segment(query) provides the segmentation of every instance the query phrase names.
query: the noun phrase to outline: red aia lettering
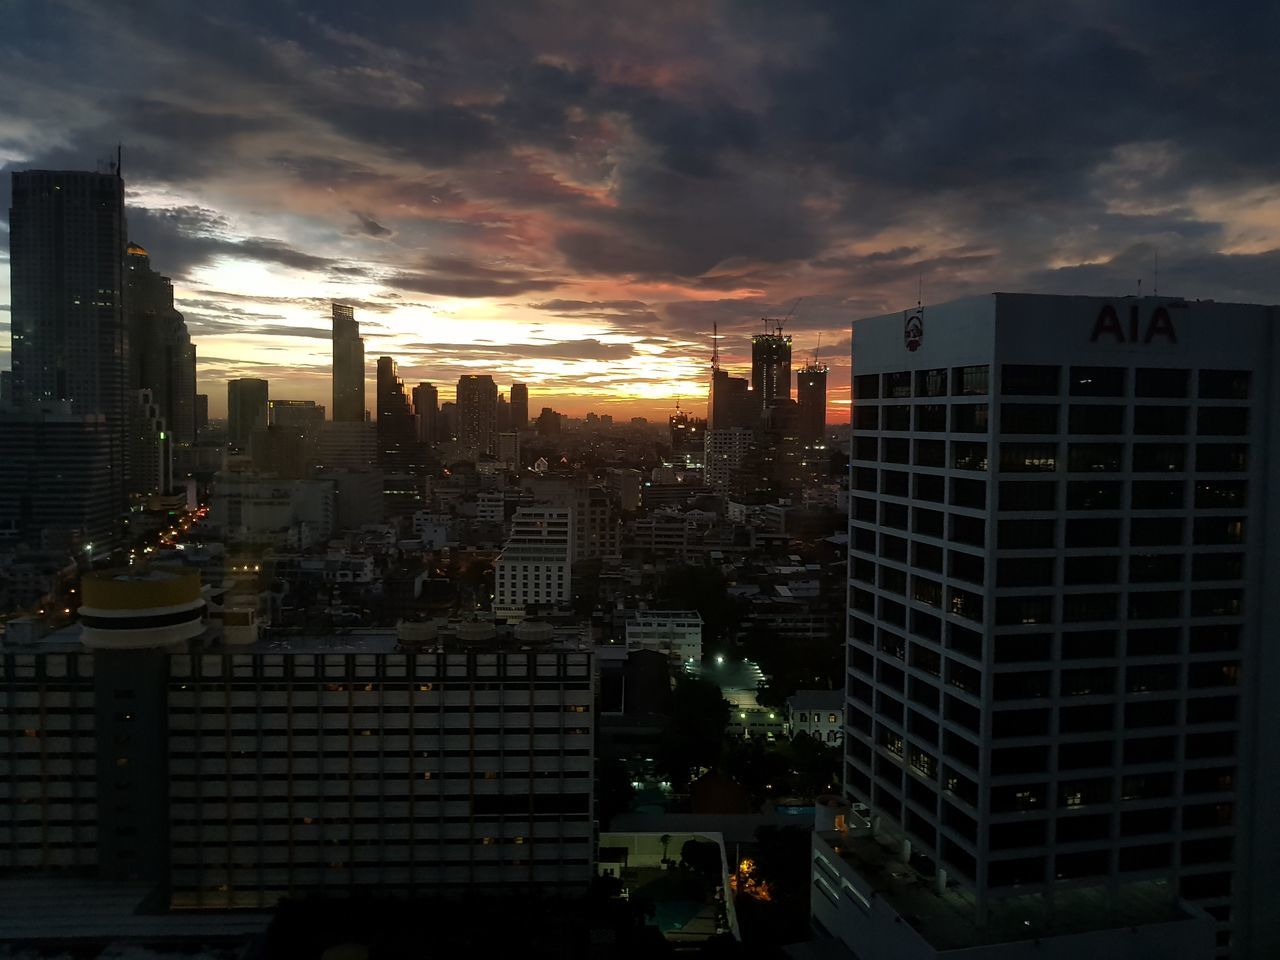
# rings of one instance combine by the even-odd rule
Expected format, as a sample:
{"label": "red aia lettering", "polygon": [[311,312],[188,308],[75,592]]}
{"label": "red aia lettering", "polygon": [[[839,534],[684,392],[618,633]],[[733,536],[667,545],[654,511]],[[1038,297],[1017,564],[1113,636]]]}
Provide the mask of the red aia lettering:
{"label": "red aia lettering", "polygon": [[1090,338],[1090,342],[1097,342],[1105,336],[1114,338],[1116,343],[1137,343],[1150,344],[1158,337],[1173,345],[1177,343],[1177,336],[1170,315],[1165,307],[1159,306],[1154,310],[1147,323],[1145,331],[1141,330],[1138,312],[1138,307],[1135,303],[1130,309],[1127,336],[1125,328],[1113,306],[1107,305],[1101,309],[1095,321]]}

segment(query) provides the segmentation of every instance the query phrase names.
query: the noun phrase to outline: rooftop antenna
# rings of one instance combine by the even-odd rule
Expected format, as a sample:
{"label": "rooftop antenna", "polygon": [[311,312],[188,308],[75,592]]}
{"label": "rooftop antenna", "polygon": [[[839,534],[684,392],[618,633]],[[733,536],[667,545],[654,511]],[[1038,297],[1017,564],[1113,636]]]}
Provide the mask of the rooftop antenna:
{"label": "rooftop antenna", "polygon": [[713,321],[713,344],[712,367],[713,372],[719,371],[718,341],[718,325],[716,321]]}
{"label": "rooftop antenna", "polygon": [[822,335],[821,331],[819,331],[817,345],[815,348],[814,365],[818,367],[819,361],[819,357]]}
{"label": "rooftop antenna", "polygon": [[1154,252],[1153,283],[1153,296],[1158,298],[1158,286],[1159,266],[1158,247],[1155,247]]}

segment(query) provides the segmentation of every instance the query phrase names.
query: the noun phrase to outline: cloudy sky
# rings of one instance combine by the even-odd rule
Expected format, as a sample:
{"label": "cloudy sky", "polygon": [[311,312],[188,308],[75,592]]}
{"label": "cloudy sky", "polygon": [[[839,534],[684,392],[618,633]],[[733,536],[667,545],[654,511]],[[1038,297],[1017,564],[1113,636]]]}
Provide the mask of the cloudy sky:
{"label": "cloudy sky", "polygon": [[[849,324],[856,318],[929,301],[994,290],[1130,294],[1159,251],[1162,292],[1190,297],[1280,302],[1280,82],[1274,59],[1280,4],[1082,0],[893,4],[847,0],[477,0],[281,0],[101,3],[96,0],[0,0],[0,198],[7,208],[10,169],[89,168],[123,142],[131,235],[172,279],[201,357],[200,384],[216,415],[225,408],[225,379],[245,375],[269,377],[273,397],[329,400],[329,300],[355,303],[370,356],[395,355],[406,380],[451,384],[466,371],[530,383],[533,408],[663,415],[675,405],[703,409],[712,324],[718,322],[729,366],[747,360],[747,335],[803,297],[788,324],[798,355],[822,345],[832,369],[833,420],[847,416]],[[0,366],[8,366],[8,271],[0,263]]]}

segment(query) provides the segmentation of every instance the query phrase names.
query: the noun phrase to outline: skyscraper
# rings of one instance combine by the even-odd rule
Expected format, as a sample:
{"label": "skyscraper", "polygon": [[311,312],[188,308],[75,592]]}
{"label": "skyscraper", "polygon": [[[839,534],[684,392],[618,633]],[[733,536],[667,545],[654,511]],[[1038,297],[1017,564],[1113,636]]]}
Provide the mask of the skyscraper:
{"label": "skyscraper", "polygon": [[149,391],[172,439],[182,443],[195,442],[195,348],[190,339],[183,316],[174,307],[172,281],[151,268],[149,253],[142,246],[130,243],[127,249],[125,314],[127,323],[129,383],[131,394],[144,390]]}
{"label": "skyscraper", "polygon": [[359,327],[352,306],[333,303],[332,308],[333,391],[332,418],[335,422],[362,422],[365,418],[365,393],[364,344],[359,335]]}
{"label": "skyscraper", "polygon": [[[854,323],[845,793],[868,808],[877,849],[896,843],[903,854],[902,884],[930,883],[971,919],[978,936],[993,937],[1013,909],[1028,918],[1024,938],[1041,935],[1042,917],[1066,917],[1080,905],[1114,904],[1195,900],[1214,917],[1220,955],[1275,956],[1280,952],[1278,829],[1271,809],[1280,779],[1273,755],[1280,673],[1273,641],[1280,600],[1270,584],[1280,523],[1269,505],[1280,492],[1280,475],[1274,468],[1278,308],[1196,301],[995,294]],[[860,891],[871,874],[824,842],[821,854]]]}
{"label": "skyscraper", "polygon": [[510,390],[510,401],[512,424],[512,429],[519,431],[527,428],[529,421],[529,398],[527,385],[520,383],[513,383]]}
{"label": "skyscraper", "polygon": [[781,334],[781,323],[777,323],[774,333],[758,334],[752,337],[752,361],[751,386],[758,413],[778,402],[791,397],[791,336]]}
{"label": "skyscraper", "polygon": [[397,365],[393,357],[383,356],[377,360],[377,431],[380,463],[388,463],[401,459],[417,439],[417,428],[413,413],[401,379],[397,375]]}
{"label": "skyscraper", "polygon": [[715,368],[712,373],[708,402],[708,415],[707,430],[722,430],[737,427],[752,427],[758,425],[762,408],[753,405],[748,380],[744,378],[732,377],[727,371]]}
{"label": "skyscraper", "polygon": [[413,388],[412,394],[414,411],[417,418],[418,441],[425,443],[435,443],[438,439],[438,421],[439,417],[437,388],[429,383],[422,383]]}
{"label": "skyscraper", "polygon": [[804,365],[799,372],[797,378],[798,438],[804,443],[814,443],[822,440],[826,432],[826,390],[828,367],[815,361],[813,363]]}
{"label": "skyscraper", "polygon": [[269,394],[268,381],[254,378],[243,378],[228,382],[228,439],[232,446],[247,450],[253,431],[267,428],[269,422]]}
{"label": "skyscraper", "polygon": [[475,452],[475,456],[494,453],[494,440],[496,420],[497,386],[490,375],[464,375],[458,379],[456,396],[457,402],[457,438],[459,443]]}
{"label": "skyscraper", "polygon": [[207,426],[208,422],[208,395],[201,393],[195,395],[195,409],[194,424],[197,434]]}
{"label": "skyscraper", "polygon": [[14,401],[40,406],[63,400],[70,401],[72,415],[105,416],[110,500],[117,512],[126,506],[126,473],[129,408],[126,328],[124,312],[126,243],[123,182],[117,169],[109,173],[69,171],[31,171],[13,173],[10,230],[12,389]]}

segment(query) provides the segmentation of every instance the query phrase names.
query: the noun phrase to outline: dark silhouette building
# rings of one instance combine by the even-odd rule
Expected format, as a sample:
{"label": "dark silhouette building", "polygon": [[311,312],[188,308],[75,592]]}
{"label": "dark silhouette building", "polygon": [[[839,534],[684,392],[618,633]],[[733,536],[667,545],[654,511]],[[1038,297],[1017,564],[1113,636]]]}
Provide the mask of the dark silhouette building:
{"label": "dark silhouette building", "polygon": [[332,306],[332,347],[333,351],[332,372],[333,386],[332,419],[338,422],[361,422],[365,418],[364,344],[359,335],[359,327],[352,307],[334,302]]}
{"label": "dark silhouette building", "polygon": [[228,440],[233,447],[247,450],[253,431],[267,428],[269,422],[269,394],[268,381],[254,378],[243,378],[228,382]]}
{"label": "dark silhouette building", "polygon": [[464,446],[473,449],[477,455],[493,453],[496,428],[497,387],[490,375],[465,375],[459,378],[457,386],[457,441]]}
{"label": "dark silhouette building", "polygon": [[123,182],[117,164],[110,173],[32,170],[13,174],[9,237],[11,282],[12,400],[41,407],[68,400],[72,416],[103,416],[108,468],[104,480],[112,508],[118,511],[126,507],[126,475],[129,408],[126,325],[124,312],[126,243]]}
{"label": "dark silhouette building", "polygon": [[182,314],[175,309],[172,281],[153,269],[146,249],[132,242],[127,248],[125,313],[127,322],[129,386],[131,395],[143,390],[149,391],[172,439],[180,443],[192,443],[195,439],[196,352]]}
{"label": "dark silhouette building", "polygon": [[393,357],[383,356],[377,360],[377,415],[378,458],[382,464],[401,460],[417,440],[417,425],[402,381],[397,374],[397,365]]}
{"label": "dark silhouette building", "polygon": [[748,379],[729,376],[728,371],[713,368],[708,403],[707,430],[720,430],[738,427],[753,427],[759,423],[760,409],[752,403],[753,396],[749,391]]}
{"label": "dark silhouette building", "polygon": [[195,405],[194,424],[197,434],[207,426],[209,418],[208,413],[208,394],[199,393],[195,395]]}
{"label": "dark silhouette building", "polygon": [[780,322],[773,333],[758,334],[752,337],[752,360],[751,387],[757,411],[762,411],[775,403],[791,398],[791,336],[781,334]]}
{"label": "dark silhouette building", "polygon": [[527,384],[519,383],[513,383],[510,392],[511,428],[518,431],[528,427],[529,419],[529,401]]}
{"label": "dark silhouette building", "polygon": [[802,442],[813,443],[822,439],[826,432],[826,387],[828,370],[826,366],[816,362],[803,366],[797,376],[798,434]]}
{"label": "dark silhouette building", "polygon": [[419,442],[434,443],[438,441],[439,420],[438,389],[430,383],[422,383],[413,388],[412,394],[414,411],[417,419],[417,434]]}

